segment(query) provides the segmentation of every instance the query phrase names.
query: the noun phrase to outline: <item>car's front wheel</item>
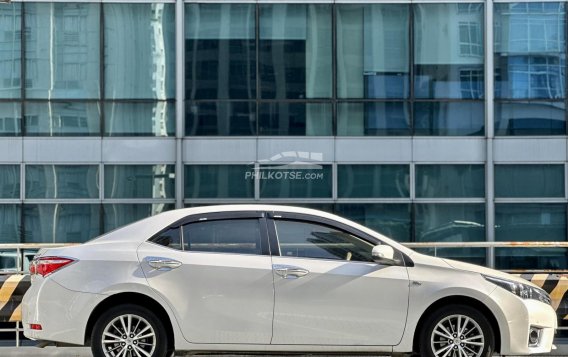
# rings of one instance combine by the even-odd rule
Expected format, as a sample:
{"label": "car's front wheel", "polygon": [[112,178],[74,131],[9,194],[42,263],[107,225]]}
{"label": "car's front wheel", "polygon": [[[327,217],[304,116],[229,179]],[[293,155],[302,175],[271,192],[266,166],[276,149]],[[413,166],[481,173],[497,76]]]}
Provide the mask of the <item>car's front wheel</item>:
{"label": "car's front wheel", "polygon": [[495,341],[491,325],[485,316],[475,309],[469,306],[461,305],[449,305],[436,311],[428,317],[424,325],[420,340],[420,355],[423,357],[487,357],[493,354],[495,347]]}
{"label": "car's front wheel", "polygon": [[146,308],[141,306],[129,304],[124,304],[112,308],[103,313],[94,326],[91,338],[91,348],[94,357],[133,357],[137,356],[150,357],[165,357],[167,354],[167,338],[164,326],[160,320],[153,312]]}

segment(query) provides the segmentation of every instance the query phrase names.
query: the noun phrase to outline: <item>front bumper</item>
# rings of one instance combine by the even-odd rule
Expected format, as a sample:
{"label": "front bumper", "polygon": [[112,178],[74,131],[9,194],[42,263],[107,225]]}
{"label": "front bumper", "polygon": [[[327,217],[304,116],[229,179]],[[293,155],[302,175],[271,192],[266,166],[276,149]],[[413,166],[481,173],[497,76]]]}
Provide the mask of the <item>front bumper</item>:
{"label": "front bumper", "polygon": [[[501,355],[525,355],[543,353],[549,353],[553,347],[553,341],[557,326],[557,316],[553,308],[549,305],[536,300],[528,299],[522,299],[501,288],[497,288],[490,294],[490,303],[497,305],[491,310],[501,312],[496,314],[499,326],[501,339]],[[529,347],[529,335],[531,327],[539,329],[540,333],[539,343],[535,346]]]}
{"label": "front bumper", "polygon": [[[97,294],[78,292],[67,289],[48,277],[46,278],[36,277],[22,301],[22,322],[25,336],[31,339],[58,342],[69,344],[81,345],[85,344],[85,331],[90,314],[98,304],[106,296]],[[30,324],[41,324],[42,330],[30,330]]]}

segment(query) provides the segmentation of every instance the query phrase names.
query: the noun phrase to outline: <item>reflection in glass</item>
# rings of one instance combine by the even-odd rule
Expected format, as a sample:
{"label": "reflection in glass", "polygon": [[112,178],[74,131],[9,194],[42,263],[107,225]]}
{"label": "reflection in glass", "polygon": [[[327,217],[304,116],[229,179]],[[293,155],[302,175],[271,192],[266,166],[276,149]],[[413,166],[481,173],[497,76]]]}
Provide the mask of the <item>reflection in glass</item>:
{"label": "reflection in glass", "polygon": [[410,204],[337,204],[335,213],[348,219],[352,220],[378,232],[390,238],[400,242],[406,242],[410,241],[411,235],[411,208]]}
{"label": "reflection in glass", "polygon": [[534,98],[553,99],[565,97],[566,34],[566,15],[565,2],[524,2],[522,3],[495,3],[494,9],[495,97],[500,98],[530,99]]}
{"label": "reflection in glass", "polygon": [[387,136],[388,135],[410,135],[410,113],[409,104],[402,102],[367,102],[365,103],[338,103],[337,108],[338,112],[337,135],[350,136],[379,135]]}
{"label": "reflection in glass", "polygon": [[186,102],[186,112],[185,135],[188,136],[212,135],[219,136],[227,136],[236,135],[243,136],[256,135],[256,104],[253,102]]}
{"label": "reflection in glass", "polygon": [[258,172],[260,183],[260,198],[331,198],[332,194],[332,171],[330,165],[322,165],[310,162],[309,164],[293,164],[295,163],[283,164],[261,165]]}
{"label": "reflection in glass", "polygon": [[155,3],[151,4],[141,3],[131,4],[105,3],[104,8],[105,24],[104,28],[105,50],[105,97],[111,99],[166,99],[175,98],[175,23],[174,4]]}
{"label": "reflection in glass", "polygon": [[[483,203],[478,204],[444,203],[438,204],[415,204],[415,237],[417,242],[481,242],[485,241],[485,206]],[[484,265],[486,260],[485,254],[486,248],[453,248],[449,249],[437,249],[438,256],[447,257],[477,264]],[[428,253],[433,255],[435,249],[428,249]]]}
{"label": "reflection in glass", "polygon": [[92,102],[25,102],[25,113],[24,117],[25,121],[26,135],[35,136],[85,136],[100,135],[100,111],[99,104]]}
{"label": "reflection in glass", "polygon": [[357,5],[349,4],[347,5],[337,5],[337,80],[338,97],[343,98],[407,98],[409,94],[409,5],[387,4]]}
{"label": "reflection in glass", "polygon": [[142,219],[170,210],[174,209],[174,204],[155,203],[157,204],[103,204],[104,222],[104,232],[108,232],[115,229]]}
{"label": "reflection in glass", "polygon": [[59,98],[100,98],[100,4],[94,3],[30,3],[25,5],[25,23],[30,32],[26,41],[26,98],[40,98],[44,99]]}
{"label": "reflection in glass", "polygon": [[185,198],[254,198],[254,171],[252,167],[248,165],[185,165]]}
{"label": "reflection in glass", "polygon": [[81,243],[100,235],[100,205],[96,204],[25,204],[23,209],[24,213],[24,235],[22,241],[24,243]]}
{"label": "reflection in glass", "polygon": [[256,55],[255,32],[255,4],[186,4],[185,19],[186,99],[256,99]]}
{"label": "reflection in glass", "polygon": [[0,165],[0,198],[7,199],[20,199],[20,165]]}
{"label": "reflection in glass", "polygon": [[449,165],[416,165],[416,198],[438,198],[485,197],[485,170],[484,165]]}
{"label": "reflection in glass", "polygon": [[383,197],[398,198],[409,197],[409,165],[338,165],[338,198],[366,198]]}
{"label": "reflection in glass", "polygon": [[416,102],[414,106],[414,134],[426,136],[484,136],[484,105],[482,101],[469,102]]}
{"label": "reflection in glass", "polygon": [[105,185],[105,198],[175,198],[175,165],[105,165],[104,169]]}
{"label": "reflection in glass", "polygon": [[484,15],[483,4],[465,4],[414,4],[414,8],[415,94],[416,98],[449,98],[478,99],[484,97],[484,44],[483,39]]}
{"label": "reflection in glass", "polygon": [[266,98],[288,99],[327,98],[331,97],[332,91],[332,48],[331,5],[301,4],[260,4],[259,50],[261,97]]}
{"label": "reflection in glass", "polygon": [[331,104],[323,103],[278,103],[264,103],[260,105],[259,112],[259,135],[320,136],[332,136],[332,122],[333,116]]}
{"label": "reflection in glass", "polygon": [[61,198],[99,198],[98,172],[98,165],[26,165],[25,170],[25,184],[26,198],[50,198],[54,199]]}
{"label": "reflection in glass", "polygon": [[[495,241],[566,241],[566,205],[549,203],[521,203],[519,204],[495,204]],[[568,265],[566,250],[559,248],[542,248],[536,249],[524,248],[522,249],[496,249],[496,267],[500,269],[530,269],[536,267],[540,269],[566,269]]]}
{"label": "reflection in glass", "polygon": [[557,197],[562,198],[565,196],[564,183],[564,165],[526,165],[495,165],[495,197]]}
{"label": "reflection in glass", "polygon": [[566,135],[565,102],[516,102],[495,102],[495,135]]}
{"label": "reflection in glass", "polygon": [[105,135],[110,136],[175,136],[175,104],[161,101],[150,103],[123,103],[122,102],[106,102],[104,106],[105,114]]}
{"label": "reflection in glass", "polygon": [[21,109],[21,104],[14,102],[2,102],[0,105],[0,136],[14,136],[21,135],[21,122],[22,118]]}
{"label": "reflection in glass", "polygon": [[0,38],[0,98],[21,98],[21,39],[22,35],[21,24],[21,3],[16,2],[12,2],[7,4],[1,4],[0,9]]}
{"label": "reflection in glass", "polygon": [[20,243],[20,234],[22,230],[21,223],[21,205],[17,204],[0,204],[0,243]]}

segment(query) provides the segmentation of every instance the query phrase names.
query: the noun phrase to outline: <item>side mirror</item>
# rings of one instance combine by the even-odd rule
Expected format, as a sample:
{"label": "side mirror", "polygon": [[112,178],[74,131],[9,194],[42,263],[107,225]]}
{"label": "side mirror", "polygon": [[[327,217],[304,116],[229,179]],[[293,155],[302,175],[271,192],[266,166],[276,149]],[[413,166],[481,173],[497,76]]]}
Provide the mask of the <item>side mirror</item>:
{"label": "side mirror", "polygon": [[391,246],[385,245],[378,245],[372,248],[372,257],[375,262],[382,265],[396,265],[398,264],[394,257],[394,250]]}

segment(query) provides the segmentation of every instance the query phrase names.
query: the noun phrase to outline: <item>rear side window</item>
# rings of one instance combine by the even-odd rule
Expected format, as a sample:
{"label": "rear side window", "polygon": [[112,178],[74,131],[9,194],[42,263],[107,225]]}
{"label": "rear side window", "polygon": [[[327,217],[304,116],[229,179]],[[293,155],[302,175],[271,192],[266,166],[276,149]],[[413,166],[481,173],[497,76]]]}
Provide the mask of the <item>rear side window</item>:
{"label": "rear side window", "polygon": [[260,225],[258,219],[236,219],[232,220],[220,220],[199,222],[188,224],[183,227],[184,250],[200,252],[232,253],[237,254],[262,254]]}
{"label": "rear side window", "polygon": [[275,222],[278,239],[282,256],[342,260],[372,262],[372,253],[373,245],[361,239],[343,231],[328,226],[312,223],[296,221],[276,220]]}
{"label": "rear side window", "polygon": [[180,228],[171,228],[153,237],[149,240],[150,242],[174,249],[179,250],[182,248],[180,234]]}

